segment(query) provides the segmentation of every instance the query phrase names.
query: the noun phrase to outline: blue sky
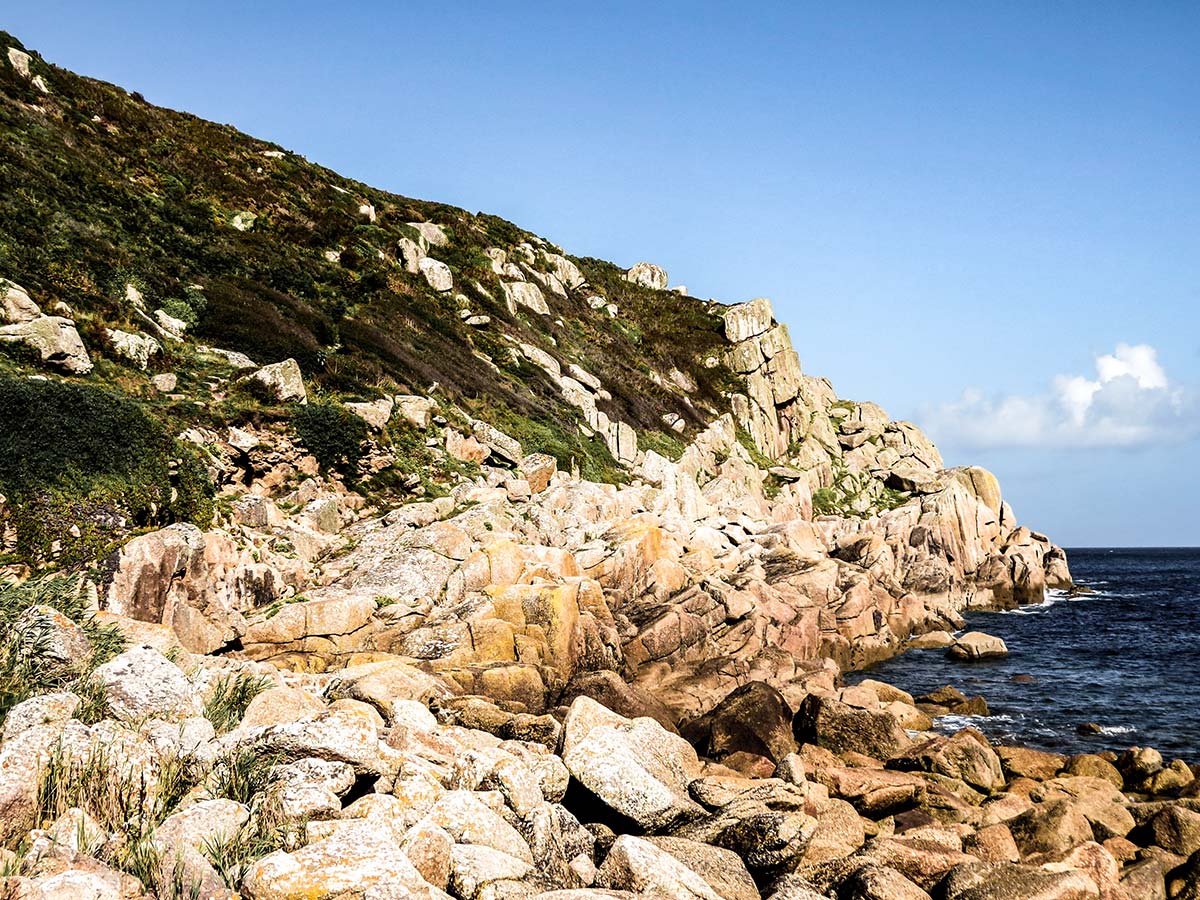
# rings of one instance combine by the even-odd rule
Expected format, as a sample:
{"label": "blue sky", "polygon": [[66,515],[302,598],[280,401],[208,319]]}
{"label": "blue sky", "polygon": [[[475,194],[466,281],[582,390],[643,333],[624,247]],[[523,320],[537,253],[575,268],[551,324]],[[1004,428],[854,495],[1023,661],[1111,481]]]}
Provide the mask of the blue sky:
{"label": "blue sky", "polygon": [[879,401],[893,416],[925,424],[951,464],[978,462],[994,469],[1021,519],[1067,545],[1200,544],[1196,466],[1200,367],[1200,7],[1193,2],[650,4],[418,4],[41,2],[6,8],[0,24],[55,63],[141,91],[149,100],[234,125],[378,187],[499,214],[584,255],[659,262],[694,294],[730,302],[767,295],[789,326],[807,372],[830,377],[841,396]]}

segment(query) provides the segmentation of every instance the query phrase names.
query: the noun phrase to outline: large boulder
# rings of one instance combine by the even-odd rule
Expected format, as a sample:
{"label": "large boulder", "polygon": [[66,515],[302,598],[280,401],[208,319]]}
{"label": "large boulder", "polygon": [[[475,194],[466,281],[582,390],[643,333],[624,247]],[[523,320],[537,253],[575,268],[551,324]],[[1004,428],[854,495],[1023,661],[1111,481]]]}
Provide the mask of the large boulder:
{"label": "large boulder", "polygon": [[243,889],[248,900],[332,900],[344,897],[359,897],[374,885],[398,886],[404,890],[400,896],[417,900],[448,900],[448,895],[427,883],[387,830],[365,824],[335,831],[333,835],[292,852],[279,851],[269,854],[251,865],[244,880]]}
{"label": "large boulder", "polygon": [[116,717],[134,721],[151,717],[166,719],[186,718],[198,715],[203,711],[198,694],[180,668],[156,650],[144,646],[130,649],[96,669],[94,676],[103,688],[108,707]]}
{"label": "large boulder", "polygon": [[752,877],[740,857],[733,851],[677,837],[649,837],[645,840],[669,854],[685,866],[701,876],[723,900],[759,900],[759,892]]}
{"label": "large boulder", "polygon": [[856,708],[837,700],[816,694],[810,694],[805,697],[793,720],[793,733],[798,744],[808,743],[827,748],[835,753],[857,752],[878,759],[888,759],[910,743],[907,735],[894,715],[884,710]]}
{"label": "large boulder", "polygon": [[73,322],[66,318],[42,315],[36,318],[0,326],[0,342],[23,343],[37,352],[43,364],[55,367],[75,375],[86,375],[92,370],[93,365]]}
{"label": "large boulder", "polygon": [[1083,813],[1074,803],[1066,800],[1055,800],[1045,803],[1040,803],[1006,822],[1018,847],[1024,856],[1039,853],[1064,853],[1079,844],[1092,840],[1093,836],[1092,826]]}
{"label": "large boulder", "polygon": [[947,657],[964,661],[974,661],[1007,656],[1009,652],[1007,647],[1002,639],[980,632],[973,631],[958,637],[955,642],[947,651]]}
{"label": "large boulder", "polygon": [[719,761],[733,753],[747,753],[768,758],[777,765],[789,754],[796,750],[796,742],[792,732],[792,712],[781,693],[764,682],[754,681],[737,688],[707,713],[684,726],[681,732],[697,749],[700,754]]}
{"label": "large boulder", "polygon": [[248,376],[249,380],[258,384],[275,399],[281,402],[307,403],[307,393],[299,365],[295,359],[290,358],[280,362],[264,366]]}
{"label": "large boulder", "polygon": [[1099,893],[1094,881],[1083,873],[1072,871],[1050,871],[1040,867],[1010,863],[980,864],[959,867],[949,874],[941,886],[941,896],[948,900],[1097,900]]}
{"label": "large boulder", "polygon": [[432,289],[440,293],[450,292],[453,288],[453,278],[450,268],[446,264],[431,257],[425,256],[418,261],[418,269]]}
{"label": "large boulder", "polygon": [[701,766],[694,749],[687,741],[648,718],[627,719],[605,708],[589,698],[580,696],[572,703],[564,723],[562,759],[570,773],[582,786],[610,809],[634,822],[646,832],[660,832],[699,816],[704,812],[688,795],[688,784],[700,774]]}
{"label": "large boulder", "polygon": [[108,329],[107,334],[113,348],[118,354],[132,363],[141,370],[145,370],[149,364],[150,358],[161,353],[162,348],[160,343],[154,338],[145,334],[127,332],[117,329]]}
{"label": "large boulder", "polygon": [[757,298],[748,302],[732,306],[726,311],[724,323],[726,336],[732,343],[739,343],[765,333],[770,327],[773,317],[773,309],[770,301],[765,298]]}
{"label": "large boulder", "polygon": [[536,284],[524,281],[501,283],[510,315],[516,315],[517,307],[521,306],[541,315],[550,315],[550,309],[543,294]]}
{"label": "large boulder", "polygon": [[649,288],[663,290],[667,288],[669,279],[667,273],[663,268],[648,262],[639,262],[626,271],[625,280]]}
{"label": "large boulder", "polygon": [[631,835],[621,835],[615,842],[598,873],[597,879],[599,886],[678,900],[723,900],[721,896],[697,873],[666,851],[647,841]]}
{"label": "large boulder", "polygon": [[192,652],[210,653],[242,637],[248,628],[242,610],[270,604],[284,589],[285,575],[264,562],[243,557],[229,537],[219,532],[204,533],[192,524],[180,523],[133,538],[110,559],[102,594],[102,605],[109,611],[144,622],[160,623],[171,627],[183,645]]}
{"label": "large boulder", "polygon": [[895,770],[928,772],[960,780],[984,793],[998,790],[1006,783],[999,757],[983,737],[973,730],[965,729],[950,737],[936,736],[920,742],[893,756],[887,762],[887,767]]}
{"label": "large boulder", "polygon": [[42,312],[37,303],[32,300],[25,289],[10,281],[0,278],[0,317],[4,324],[17,324],[34,320],[42,316]]}

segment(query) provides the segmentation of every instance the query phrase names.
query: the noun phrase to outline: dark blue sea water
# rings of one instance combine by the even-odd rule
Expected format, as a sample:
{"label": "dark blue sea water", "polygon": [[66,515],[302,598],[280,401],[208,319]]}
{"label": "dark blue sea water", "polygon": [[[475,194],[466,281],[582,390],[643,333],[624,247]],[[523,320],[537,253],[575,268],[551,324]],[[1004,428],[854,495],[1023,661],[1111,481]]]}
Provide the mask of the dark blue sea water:
{"label": "dark blue sea water", "polygon": [[[1153,745],[1167,756],[1200,763],[1200,548],[1066,550],[1075,582],[1096,590],[1094,594],[1068,598],[1055,591],[1044,603],[1008,612],[968,613],[966,627],[1003,637],[1011,652],[1008,658],[971,664],[948,661],[941,650],[910,651],[851,678],[875,677],[919,695],[946,684],[986,697],[993,715],[988,718],[946,718],[938,728],[951,731],[968,723],[997,738],[1060,752],[1075,753]],[[1077,726],[1088,721],[1102,725],[1104,733],[1085,737],[1076,733]],[[1037,683],[1023,684],[1011,680],[1017,674],[1033,675]]]}

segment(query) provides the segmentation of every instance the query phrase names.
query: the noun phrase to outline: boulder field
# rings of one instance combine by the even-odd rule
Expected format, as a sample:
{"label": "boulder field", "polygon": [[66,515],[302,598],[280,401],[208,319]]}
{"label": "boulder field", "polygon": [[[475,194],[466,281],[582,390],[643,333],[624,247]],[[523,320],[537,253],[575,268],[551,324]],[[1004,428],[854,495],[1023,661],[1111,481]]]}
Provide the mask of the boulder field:
{"label": "boulder field", "polygon": [[10,897],[243,900],[445,900],[612,900],[644,897],[717,900],[860,898],[864,900],[1136,900],[1195,897],[1200,889],[1200,793],[1190,768],[1148,749],[1071,757],[1012,746],[994,746],[973,728],[943,736],[914,721],[914,698],[879,681],[842,688],[814,683],[795,712],[782,692],[757,679],[735,689],[678,731],[650,715],[623,715],[583,694],[549,713],[449,691],[446,680],[396,656],[316,674],[186,651],[169,628],[104,615],[124,631],[130,647],[93,671],[96,698],[66,691],[29,698],[8,711],[0,749],[0,888]]}

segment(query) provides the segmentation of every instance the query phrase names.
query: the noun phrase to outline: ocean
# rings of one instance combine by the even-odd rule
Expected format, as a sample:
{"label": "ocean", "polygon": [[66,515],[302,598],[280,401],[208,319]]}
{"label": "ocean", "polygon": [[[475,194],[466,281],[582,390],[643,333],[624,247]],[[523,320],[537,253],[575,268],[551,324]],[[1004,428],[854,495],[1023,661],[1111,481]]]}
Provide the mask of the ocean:
{"label": "ocean", "polygon": [[[1049,592],[1043,603],[1005,612],[968,612],[966,628],[1002,637],[1011,652],[1006,658],[975,663],[953,662],[940,650],[913,650],[847,678],[852,681],[876,677],[919,696],[948,683],[970,695],[983,694],[993,715],[986,717],[947,717],[937,723],[938,730],[951,731],[969,724],[998,740],[1072,754],[1146,746],[1156,747],[1167,757],[1200,763],[1200,548],[1066,549],[1074,580],[1096,592],[1069,598],[1064,592]],[[1077,734],[1078,725],[1096,722],[1103,731],[1094,735]],[[1033,675],[1033,684],[1013,680],[1016,675]]]}

